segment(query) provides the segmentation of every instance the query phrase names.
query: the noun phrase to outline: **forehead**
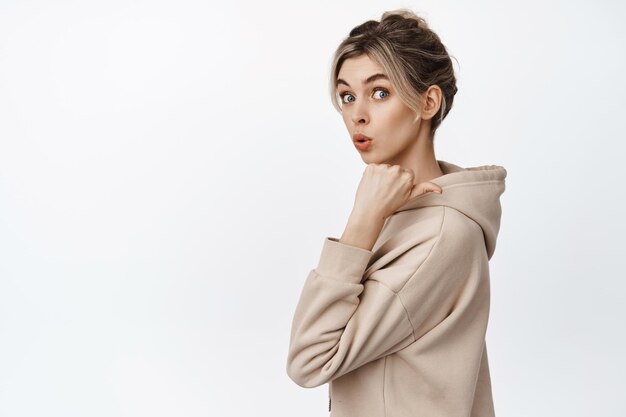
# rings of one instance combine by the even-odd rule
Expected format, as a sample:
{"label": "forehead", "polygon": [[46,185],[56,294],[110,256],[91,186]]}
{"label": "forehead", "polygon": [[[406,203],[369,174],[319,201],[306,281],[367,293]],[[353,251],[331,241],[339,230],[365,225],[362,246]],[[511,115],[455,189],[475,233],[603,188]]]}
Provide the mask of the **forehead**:
{"label": "forehead", "polygon": [[377,73],[385,73],[382,66],[365,54],[360,56],[347,59],[343,62],[337,77],[348,81],[351,85],[355,85],[371,75]]}

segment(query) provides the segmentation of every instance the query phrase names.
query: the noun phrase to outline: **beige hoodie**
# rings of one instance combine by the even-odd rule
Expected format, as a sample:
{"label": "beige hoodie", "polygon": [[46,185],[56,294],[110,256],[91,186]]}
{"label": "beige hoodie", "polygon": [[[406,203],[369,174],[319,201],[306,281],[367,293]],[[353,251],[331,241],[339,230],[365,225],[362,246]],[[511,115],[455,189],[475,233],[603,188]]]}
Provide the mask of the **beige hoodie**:
{"label": "beige hoodie", "polygon": [[490,279],[488,262],[494,252],[501,219],[500,195],[504,192],[507,171],[501,166],[493,165],[465,168],[443,161],[438,161],[444,175],[431,180],[443,188],[443,194],[430,192],[411,199],[389,217],[371,251],[339,242],[339,238],[325,237],[318,266],[311,271],[305,281],[293,316],[286,370],[290,378],[301,387],[315,387],[329,382],[329,409],[331,417],[488,417],[495,416],[485,338],[490,306]]}

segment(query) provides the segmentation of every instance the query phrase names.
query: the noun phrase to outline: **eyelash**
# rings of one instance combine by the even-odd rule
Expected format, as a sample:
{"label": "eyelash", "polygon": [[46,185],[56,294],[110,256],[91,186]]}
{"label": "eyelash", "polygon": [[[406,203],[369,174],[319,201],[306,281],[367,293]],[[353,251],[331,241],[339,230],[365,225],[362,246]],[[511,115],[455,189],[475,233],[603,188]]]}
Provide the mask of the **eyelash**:
{"label": "eyelash", "polygon": [[[390,93],[389,92],[386,88],[378,87],[376,88],[374,88],[374,92],[378,91],[382,91],[386,93],[387,95],[385,98],[389,96]],[[347,95],[353,95],[348,92],[343,92],[345,93],[340,94],[340,96],[342,104],[349,104],[344,101],[344,97]],[[384,100],[384,98],[382,99],[378,99],[380,100]]]}

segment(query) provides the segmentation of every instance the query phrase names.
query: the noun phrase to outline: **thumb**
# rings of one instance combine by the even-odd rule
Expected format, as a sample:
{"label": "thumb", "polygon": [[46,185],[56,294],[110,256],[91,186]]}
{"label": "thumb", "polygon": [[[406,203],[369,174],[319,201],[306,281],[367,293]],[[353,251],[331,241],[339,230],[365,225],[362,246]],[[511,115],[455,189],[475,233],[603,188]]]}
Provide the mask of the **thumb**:
{"label": "thumb", "polygon": [[441,194],[443,189],[438,185],[434,183],[430,182],[422,182],[422,183],[414,185],[411,191],[410,197],[408,198],[413,198],[428,192],[435,192]]}

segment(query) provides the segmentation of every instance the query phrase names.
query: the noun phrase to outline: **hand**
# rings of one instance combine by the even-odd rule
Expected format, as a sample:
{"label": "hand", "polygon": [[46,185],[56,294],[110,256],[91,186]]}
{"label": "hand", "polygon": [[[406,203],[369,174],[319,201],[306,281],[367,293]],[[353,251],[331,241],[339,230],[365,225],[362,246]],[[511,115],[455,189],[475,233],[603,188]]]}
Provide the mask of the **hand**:
{"label": "hand", "polygon": [[360,213],[372,213],[377,217],[384,219],[393,214],[395,210],[411,199],[428,192],[442,192],[441,186],[431,182],[423,182],[419,184],[413,184],[415,177],[414,172],[410,169],[404,169],[400,165],[378,164],[368,164],[364,172],[356,194],[353,212]]}

